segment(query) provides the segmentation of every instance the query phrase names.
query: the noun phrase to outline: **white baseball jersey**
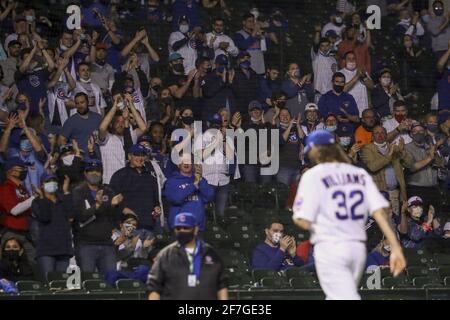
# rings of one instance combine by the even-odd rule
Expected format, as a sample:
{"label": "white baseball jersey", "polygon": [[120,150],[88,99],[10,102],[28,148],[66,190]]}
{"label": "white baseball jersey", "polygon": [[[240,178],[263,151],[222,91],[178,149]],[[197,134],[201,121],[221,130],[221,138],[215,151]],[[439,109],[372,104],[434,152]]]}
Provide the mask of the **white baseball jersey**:
{"label": "white baseball jersey", "polygon": [[[363,111],[369,107],[368,93],[367,88],[361,81],[357,81],[353,87],[348,93],[353,96],[357,104],[359,111],[359,116],[361,117]],[[351,81],[356,74],[357,70],[352,71],[345,68],[338,71],[343,73],[345,77],[346,84]],[[366,72],[366,76],[370,79],[370,77]]]}
{"label": "white baseball jersey", "polygon": [[389,203],[381,194],[374,183],[372,177],[363,169],[346,163],[322,163],[309,170],[302,176],[294,204],[293,210],[295,219],[303,219],[311,222],[311,241],[314,245],[319,242],[366,241],[365,225],[369,215],[379,209],[388,207]]}

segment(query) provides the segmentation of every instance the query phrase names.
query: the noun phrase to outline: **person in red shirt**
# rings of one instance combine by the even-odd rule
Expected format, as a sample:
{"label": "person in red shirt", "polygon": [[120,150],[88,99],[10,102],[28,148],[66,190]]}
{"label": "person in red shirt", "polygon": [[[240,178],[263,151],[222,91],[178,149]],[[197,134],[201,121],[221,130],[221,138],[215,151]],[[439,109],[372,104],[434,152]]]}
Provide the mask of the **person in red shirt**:
{"label": "person in red shirt", "polygon": [[8,160],[4,166],[4,170],[6,173],[6,181],[0,185],[0,227],[1,246],[8,239],[13,237],[21,241],[25,249],[29,261],[34,263],[35,250],[30,241],[29,228],[29,224],[28,220],[31,214],[31,204],[35,197],[29,194],[23,182],[28,174],[27,164],[18,157],[13,157]]}
{"label": "person in red shirt", "polygon": [[356,55],[357,67],[359,69],[363,69],[370,75],[372,70],[371,65],[371,57],[369,52],[370,42],[370,34],[368,29],[367,32],[367,38],[364,42],[360,42],[357,38],[356,30],[353,26],[345,30],[346,38],[338,45],[338,53],[340,69],[345,67],[345,62],[344,57],[347,52],[353,51]]}

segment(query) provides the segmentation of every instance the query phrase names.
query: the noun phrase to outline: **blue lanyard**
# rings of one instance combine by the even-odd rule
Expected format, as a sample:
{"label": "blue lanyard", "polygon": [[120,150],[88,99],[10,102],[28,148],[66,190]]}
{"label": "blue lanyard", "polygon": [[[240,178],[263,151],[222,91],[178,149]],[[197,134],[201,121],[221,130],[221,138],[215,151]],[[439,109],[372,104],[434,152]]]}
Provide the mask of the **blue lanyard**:
{"label": "blue lanyard", "polygon": [[195,274],[196,276],[197,281],[199,281],[200,277],[201,267],[201,262],[202,258],[201,251],[201,242],[202,241],[198,240],[196,242],[196,246],[195,250],[193,254],[186,252],[188,256],[188,258],[190,265],[190,272],[191,274]]}

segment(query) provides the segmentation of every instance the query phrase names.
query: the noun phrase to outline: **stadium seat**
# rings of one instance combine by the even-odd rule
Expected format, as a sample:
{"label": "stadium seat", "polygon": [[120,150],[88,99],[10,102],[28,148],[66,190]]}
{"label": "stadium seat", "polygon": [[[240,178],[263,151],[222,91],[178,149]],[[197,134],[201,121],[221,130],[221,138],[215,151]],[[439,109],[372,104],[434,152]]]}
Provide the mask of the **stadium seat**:
{"label": "stadium seat", "polygon": [[273,289],[281,289],[285,286],[282,278],[276,277],[272,278],[262,278],[260,281],[261,286],[262,288]]}
{"label": "stadium seat", "polygon": [[319,289],[320,287],[318,280],[311,276],[304,276],[306,277],[301,277],[291,278],[289,281],[291,287],[295,289]]}
{"label": "stadium seat", "polygon": [[102,280],[104,279],[104,275],[100,273],[96,272],[82,272],[81,275],[82,280]]}
{"label": "stadium seat", "polygon": [[408,267],[406,271],[409,278],[412,279],[416,277],[424,277],[429,275],[430,273],[429,269],[428,268],[418,267],[412,266],[414,267]]}
{"label": "stadium seat", "polygon": [[270,269],[253,269],[252,272],[252,277],[254,282],[257,283],[263,278],[273,278],[280,277],[278,273],[274,270]]}
{"label": "stadium seat", "polygon": [[53,281],[67,280],[69,276],[70,275],[64,272],[62,272],[52,271],[47,273],[47,279],[49,283]]}
{"label": "stadium seat", "polygon": [[41,292],[44,290],[43,284],[41,282],[35,281],[18,281],[17,283],[16,281],[16,286],[20,294],[31,294]]}
{"label": "stadium seat", "polygon": [[67,288],[67,281],[65,280],[53,280],[49,282],[49,289],[52,290],[66,290]]}
{"label": "stadium seat", "polygon": [[306,268],[298,267],[293,267],[295,268],[290,268],[285,271],[285,275],[287,279],[295,278],[300,277],[307,276],[305,275],[310,275],[310,273]]}
{"label": "stadium seat", "polygon": [[129,279],[120,279],[116,281],[116,287],[119,291],[123,292],[138,291],[145,291],[145,287],[144,285],[141,281],[137,280]]}
{"label": "stadium seat", "polygon": [[410,287],[410,285],[406,276],[403,274],[396,278],[392,277],[387,277],[383,279],[382,280],[382,285],[384,288],[393,289],[397,288]]}
{"label": "stadium seat", "polygon": [[84,280],[82,284],[84,289],[89,293],[90,292],[91,292],[112,291],[113,289],[111,286],[104,281],[102,280],[97,280],[92,279],[88,280]]}
{"label": "stadium seat", "polygon": [[404,254],[407,261],[407,265],[410,266],[418,266],[425,265],[430,261],[432,257],[428,254],[422,251],[417,251],[414,249],[404,249]]}
{"label": "stadium seat", "polygon": [[437,287],[442,287],[442,284],[439,283],[435,281],[435,279],[428,277],[424,276],[426,277],[415,277],[412,282],[414,287],[419,288],[423,288],[428,287],[426,288]]}
{"label": "stadium seat", "polygon": [[435,258],[438,264],[441,265],[450,266],[450,255],[448,254],[441,254],[437,253],[439,254],[435,254]]}
{"label": "stadium seat", "polygon": [[442,266],[438,269],[440,277],[445,278],[445,277],[449,277],[450,275],[450,266]]}
{"label": "stadium seat", "polygon": [[444,282],[445,287],[446,287],[450,288],[450,275],[449,277],[445,277]]}

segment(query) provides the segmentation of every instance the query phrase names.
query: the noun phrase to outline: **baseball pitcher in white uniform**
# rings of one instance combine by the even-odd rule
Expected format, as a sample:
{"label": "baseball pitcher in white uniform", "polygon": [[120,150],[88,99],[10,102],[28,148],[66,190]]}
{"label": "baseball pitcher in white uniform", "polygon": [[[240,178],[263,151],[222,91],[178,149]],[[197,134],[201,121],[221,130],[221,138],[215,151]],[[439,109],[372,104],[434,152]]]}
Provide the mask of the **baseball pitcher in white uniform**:
{"label": "baseball pitcher in white uniform", "polygon": [[367,236],[364,227],[370,214],[375,220],[391,245],[390,266],[391,271],[396,278],[406,267],[406,262],[399,242],[388,221],[385,210],[390,205],[381,194],[374,183],[371,176],[363,169],[352,165],[345,153],[336,142],[334,136],[327,131],[319,130],[311,134],[306,141],[305,152],[315,166],[302,176],[298,189],[293,209],[293,220],[297,226],[311,232],[311,242],[314,246],[314,254],[316,271],[322,288],[326,295],[327,300],[360,300],[358,285],[365,267],[367,253],[366,246]]}

